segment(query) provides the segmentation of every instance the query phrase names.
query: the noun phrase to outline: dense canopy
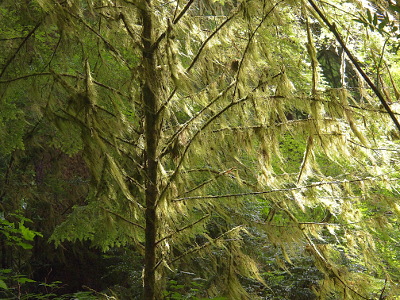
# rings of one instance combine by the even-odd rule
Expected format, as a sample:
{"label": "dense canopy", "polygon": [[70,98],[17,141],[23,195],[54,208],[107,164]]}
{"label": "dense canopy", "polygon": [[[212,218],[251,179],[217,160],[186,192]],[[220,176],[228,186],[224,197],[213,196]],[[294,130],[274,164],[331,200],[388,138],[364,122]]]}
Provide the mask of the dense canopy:
{"label": "dense canopy", "polygon": [[1,246],[0,297],[7,299],[221,299],[399,299],[399,257],[400,95],[399,34],[400,3],[393,1],[315,0],[97,0],[3,0],[0,5],[0,201]]}

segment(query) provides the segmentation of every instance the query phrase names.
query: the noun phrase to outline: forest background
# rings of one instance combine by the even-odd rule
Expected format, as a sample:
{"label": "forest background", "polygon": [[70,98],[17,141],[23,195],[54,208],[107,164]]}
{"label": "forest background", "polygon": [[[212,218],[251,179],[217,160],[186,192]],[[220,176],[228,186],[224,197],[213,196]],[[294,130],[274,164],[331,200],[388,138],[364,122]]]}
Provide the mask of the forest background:
{"label": "forest background", "polygon": [[400,4],[396,1],[186,0],[163,1],[159,0],[3,0],[0,4],[0,259],[0,298],[5,299],[389,299],[400,299],[399,201],[400,69],[398,56]]}

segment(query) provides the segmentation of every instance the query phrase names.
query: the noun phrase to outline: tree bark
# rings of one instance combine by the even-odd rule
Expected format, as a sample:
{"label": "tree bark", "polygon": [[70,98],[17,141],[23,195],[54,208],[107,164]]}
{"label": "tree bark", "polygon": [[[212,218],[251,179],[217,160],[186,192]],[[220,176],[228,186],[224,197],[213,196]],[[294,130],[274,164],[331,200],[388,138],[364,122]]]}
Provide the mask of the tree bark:
{"label": "tree bark", "polygon": [[155,276],[156,254],[157,219],[156,208],[156,204],[158,197],[157,175],[158,171],[157,150],[160,132],[157,123],[157,112],[159,104],[159,87],[157,83],[157,74],[154,50],[152,47],[153,41],[152,0],[146,0],[146,6],[142,11],[142,18],[143,26],[142,37],[143,49],[142,53],[143,65],[142,105],[144,110],[145,134],[145,174],[146,172],[145,186],[146,190],[145,195],[146,208],[145,217],[146,222],[145,235],[145,245],[144,278],[143,280],[144,290],[143,296],[145,300],[157,300],[156,280]]}

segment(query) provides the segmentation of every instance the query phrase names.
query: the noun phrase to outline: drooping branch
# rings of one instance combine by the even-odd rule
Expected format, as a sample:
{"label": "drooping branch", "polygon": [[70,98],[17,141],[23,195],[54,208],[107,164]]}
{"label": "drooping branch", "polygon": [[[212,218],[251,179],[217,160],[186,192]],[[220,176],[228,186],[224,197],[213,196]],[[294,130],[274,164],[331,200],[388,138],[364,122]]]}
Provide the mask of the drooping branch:
{"label": "drooping branch", "polygon": [[5,63],[4,67],[3,68],[0,73],[0,78],[3,76],[6,70],[14,59],[21,49],[32,35],[33,35],[43,22],[44,19],[35,25],[35,26],[27,35],[23,40],[16,50],[14,52]]}
{"label": "drooping branch", "polygon": [[238,14],[240,10],[238,9],[235,11],[216,28],[207,38],[202,44],[199,49],[188,68],[187,67],[186,72],[189,72],[195,64],[199,58],[203,50],[208,43],[224,26],[228,23]]}
{"label": "drooping branch", "polygon": [[358,296],[362,299],[370,300],[368,298],[362,295],[347,283],[342,277],[338,271],[330,262],[318,248],[316,244],[310,236],[306,231],[303,225],[290,210],[281,206],[276,200],[272,200],[275,206],[282,210],[296,226],[301,232],[303,236],[308,243],[309,247],[309,250],[316,260],[322,264],[324,271],[328,273],[329,277],[337,279],[344,287]]}
{"label": "drooping branch", "polygon": [[[207,120],[204,123],[192,136],[184,149],[178,162],[173,172],[163,190],[161,191],[159,199],[163,199],[164,195],[170,186],[170,185],[177,175],[180,170],[187,153],[193,142],[197,137],[202,132],[211,124],[216,120],[217,120],[226,112],[237,105],[251,99],[251,95],[259,89],[263,85],[258,85],[252,89],[247,95],[235,101],[229,103],[222,108],[221,108],[219,112],[215,114]],[[227,93],[229,88],[233,87],[236,81],[234,80],[227,88],[218,95],[215,101]],[[180,133],[176,133],[174,136],[178,135]],[[203,112],[205,108],[200,111]],[[206,108],[210,106],[208,105]]]}
{"label": "drooping branch", "polygon": [[181,133],[194,121],[206,111],[222,97],[233,87],[235,82],[233,81],[222,91],[204,107],[196,113],[193,117],[183,124],[183,126],[178,129],[169,139],[165,144],[166,145],[160,155],[161,158],[165,155],[168,148],[173,142],[177,136]]}
{"label": "drooping branch", "polygon": [[278,5],[284,1],[285,0],[281,0],[272,6],[268,12],[264,15],[259,23],[253,31],[250,36],[247,43],[242,56],[240,60],[238,65],[238,69],[236,73],[236,81],[233,98],[234,99],[236,94],[239,82],[239,77],[242,70],[242,66],[245,59],[246,55],[248,52],[251,44],[256,34],[261,27],[263,23],[267,20],[268,16],[273,12]]}
{"label": "drooping branch", "polygon": [[174,236],[174,235],[183,231],[190,228],[199,223],[205,219],[211,216],[209,215],[211,214],[206,214],[199,219],[194,222],[187,225],[165,236],[156,242],[156,245],[167,239],[168,239]]}
{"label": "drooping branch", "polygon": [[378,98],[385,109],[393,121],[398,130],[400,131],[400,124],[381,92],[373,82],[362,68],[359,62],[351,52],[346,45],[343,39],[337,29],[335,23],[331,23],[324,14],[314,2],[313,0],[308,0],[308,1],[315,11],[323,21],[329,29],[335,36],[337,40],[357,70],[373,91]]}
{"label": "drooping branch", "polygon": [[[172,22],[173,25],[177,24],[182,17],[183,17],[194,1],[195,0],[189,0],[188,2],[179,14]],[[171,29],[167,29],[167,31],[165,31],[160,35],[156,41],[152,46],[153,49],[156,49],[160,43],[166,36],[168,30],[170,30]],[[178,2],[179,4],[179,1]]]}
{"label": "drooping branch", "polygon": [[[143,167],[136,159],[132,157],[131,153],[128,152],[120,147],[119,147],[105,137],[103,135],[101,131],[92,127],[90,127],[84,122],[75,116],[63,109],[60,109],[61,112],[67,116],[65,117],[55,113],[54,114],[56,117],[67,121],[71,121],[79,125],[80,128],[83,128],[89,132],[95,132],[98,138],[102,141],[122,154],[128,159],[135,165],[137,170],[143,175],[142,171]],[[139,189],[144,190],[143,186],[135,180],[132,180],[131,177],[127,177],[131,182],[135,184]],[[133,203],[137,204],[140,208],[144,208],[140,203],[134,200],[128,199]],[[119,137],[113,137],[117,139]]]}
{"label": "drooping branch", "polygon": [[[175,202],[190,200],[215,199],[235,197],[252,196],[262,195],[280,192],[288,192],[306,189],[313,188],[326,185],[336,185],[352,183],[370,181],[388,181],[384,178],[379,179],[379,177],[383,177],[389,174],[381,174],[374,177],[361,178],[350,180],[341,180],[327,181],[315,182],[308,185],[293,187],[289,188],[273,189],[265,191],[259,191],[249,192],[230,194],[214,195],[196,196],[191,196],[178,198],[171,200]],[[400,178],[395,178],[390,181],[400,181]]]}
{"label": "drooping branch", "polygon": [[244,225],[239,225],[223,233],[222,234],[211,241],[205,243],[201,245],[196,246],[188,250],[182,254],[175,258],[169,261],[168,264],[171,264],[183,258],[188,255],[199,251],[203,249],[212,245],[217,241],[220,240],[228,234],[237,230],[239,230],[244,227],[242,226]]}
{"label": "drooping branch", "polygon": [[[167,151],[169,146],[173,143],[177,136],[183,132],[187,127],[203,114],[222,97],[232,88],[236,86],[236,80],[234,80],[227,86],[206,105],[187,121],[177,130],[174,133],[168,140],[165,144],[165,148],[161,151],[160,158],[164,156]],[[176,91],[176,87],[168,98],[163,104],[157,113],[157,114],[161,114],[164,109],[168,103],[174,95]],[[263,87],[267,82],[262,81],[252,90],[254,91],[259,89]],[[282,96],[269,96],[269,98],[285,98]],[[282,71],[277,74],[271,77],[275,78],[282,74]]]}
{"label": "drooping branch", "polygon": [[108,213],[109,213],[124,221],[129,224],[139,228],[143,230],[146,229],[142,225],[131,221],[123,216],[115,212],[103,207],[101,207],[102,209]]}
{"label": "drooping branch", "polygon": [[228,104],[217,113],[210,118],[204,123],[202,127],[197,130],[193,135],[184,149],[181,156],[179,161],[174,171],[166,185],[160,194],[160,198],[158,199],[162,199],[165,193],[169,187],[172,182],[175,178],[180,170],[187,153],[193,142],[197,137],[202,132],[212,123],[225,113],[227,111],[231,108],[249,99],[249,94],[244,97],[234,102],[231,102]]}

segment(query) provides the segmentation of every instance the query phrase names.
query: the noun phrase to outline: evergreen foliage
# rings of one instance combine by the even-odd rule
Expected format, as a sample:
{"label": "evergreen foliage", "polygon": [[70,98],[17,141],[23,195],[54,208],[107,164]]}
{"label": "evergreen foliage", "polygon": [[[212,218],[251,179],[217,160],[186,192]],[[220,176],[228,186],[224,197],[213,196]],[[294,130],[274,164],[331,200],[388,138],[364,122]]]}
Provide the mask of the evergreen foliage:
{"label": "evergreen foliage", "polygon": [[[6,219],[16,209],[24,209],[42,233],[58,246],[89,241],[103,251],[127,251],[143,258],[143,295],[129,295],[146,299],[247,299],[272,295],[277,282],[287,282],[289,275],[299,273],[294,265],[304,263],[310,270],[303,297],[310,297],[312,291],[319,299],[363,299],[394,297],[399,294],[398,250],[399,180],[399,105],[396,24],[399,4],[390,4],[391,12],[380,17],[380,2],[357,15],[361,2],[334,0],[325,2],[278,0],[135,1],[49,0],[5,1],[1,4],[0,37],[0,169],[0,206]],[[137,267],[137,258],[130,261]],[[131,277],[139,280],[137,272]]]}

